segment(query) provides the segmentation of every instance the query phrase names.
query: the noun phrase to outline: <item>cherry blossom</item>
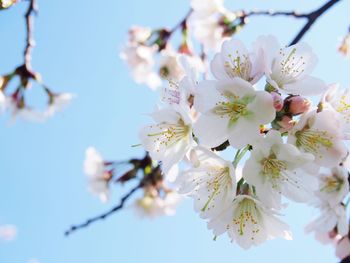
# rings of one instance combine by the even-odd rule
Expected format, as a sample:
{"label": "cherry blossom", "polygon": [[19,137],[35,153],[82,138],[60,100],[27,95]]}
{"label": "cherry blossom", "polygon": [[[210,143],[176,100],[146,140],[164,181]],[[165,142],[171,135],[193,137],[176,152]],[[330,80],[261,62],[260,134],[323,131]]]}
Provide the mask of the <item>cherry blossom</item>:
{"label": "cherry blossom", "polygon": [[189,110],[178,105],[173,105],[167,108],[160,109],[152,114],[151,115],[156,124],[143,127],[140,131],[139,137],[143,146],[149,153],[152,158],[162,162],[162,168],[164,173],[166,173],[176,164],[181,161],[189,150],[195,145],[192,136],[192,121],[189,114]]}
{"label": "cherry blossom", "polygon": [[321,112],[317,112],[315,109],[302,116],[300,120],[289,133],[288,139],[289,143],[296,145],[301,150],[313,154],[315,157],[315,164],[321,166],[330,167],[334,167],[341,163],[342,159],[346,157],[347,151],[346,147],[343,141],[344,137],[343,127],[341,123],[334,113],[330,110],[325,109]]}
{"label": "cherry blossom", "polygon": [[292,239],[291,233],[288,226],[277,218],[274,211],[265,207],[260,201],[248,195],[238,195],[228,207],[219,215],[208,223],[208,228],[213,230],[214,235],[218,236],[226,232],[232,241],[236,243],[243,248],[247,249],[254,245],[254,246],[259,245],[267,240],[277,238],[283,238],[288,240]]}
{"label": "cherry blossom", "polygon": [[256,192],[259,198],[265,205],[279,209],[281,208],[281,194],[297,202],[307,202],[312,197],[313,191],[317,188],[317,183],[316,179],[306,173],[301,169],[303,165],[314,160],[313,155],[308,153],[302,153],[293,145],[283,142],[282,138],[279,132],[271,130],[267,134],[265,138],[262,138],[253,145],[253,149],[250,158],[247,160],[243,169],[243,176],[246,181],[256,187]]}
{"label": "cherry blossom", "polygon": [[179,193],[188,195],[193,198],[195,210],[200,213],[201,217],[206,218],[212,218],[223,210],[227,205],[231,203],[235,195],[236,181],[235,174],[235,170],[233,166],[230,162],[224,160],[214,153],[202,147],[198,147],[194,149],[196,155],[198,164],[193,168],[186,171],[179,177],[180,182]]}
{"label": "cherry blossom", "polygon": [[260,125],[270,123],[275,117],[275,110],[271,95],[264,91],[256,91],[252,85],[244,80],[239,78],[235,78],[231,80],[211,81],[203,81],[199,83],[197,92],[195,96],[194,103],[194,108],[202,114],[194,126],[194,132],[201,144],[211,147],[215,147],[228,140],[233,147],[237,148],[241,148],[259,138],[260,134]]}
{"label": "cherry blossom", "polygon": [[109,198],[109,188],[108,183],[112,176],[110,172],[106,170],[105,162],[100,154],[93,147],[89,147],[86,151],[86,155],[84,163],[84,171],[88,178],[89,190],[94,194],[98,196],[102,202],[107,202]]}

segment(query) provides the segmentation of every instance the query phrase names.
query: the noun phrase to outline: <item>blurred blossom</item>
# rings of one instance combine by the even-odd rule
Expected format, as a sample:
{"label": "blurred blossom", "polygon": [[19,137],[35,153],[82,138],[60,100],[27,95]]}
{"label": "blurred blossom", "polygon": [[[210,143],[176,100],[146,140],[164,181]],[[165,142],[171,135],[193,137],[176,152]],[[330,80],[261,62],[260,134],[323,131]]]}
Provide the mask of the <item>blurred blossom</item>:
{"label": "blurred blossom", "polygon": [[44,113],[45,117],[49,117],[62,110],[69,104],[74,97],[74,95],[70,93],[59,93],[51,96],[50,97],[50,102],[48,107]]}
{"label": "blurred blossom", "polygon": [[350,33],[346,35],[343,39],[338,49],[339,52],[346,57],[349,57],[350,53],[349,50],[350,52]]}
{"label": "blurred blossom", "polygon": [[341,259],[341,260],[347,257],[348,256],[350,256],[350,241],[348,236],[344,236],[341,240],[339,240],[336,246],[336,251],[335,253],[337,258]]}
{"label": "blurred blossom", "polygon": [[191,0],[191,6],[193,10],[195,16],[199,17],[200,18],[205,18],[219,12],[223,12],[225,10],[224,5],[224,0]]}
{"label": "blurred blossom", "polygon": [[194,37],[203,45],[205,50],[208,51],[212,50],[217,51],[219,50],[221,45],[224,40],[223,34],[224,30],[222,26],[220,26],[220,24],[217,18],[213,17],[208,17],[204,19],[198,19],[194,17],[192,17],[192,21],[193,31]]}
{"label": "blurred blossom", "polygon": [[6,104],[7,100],[3,92],[0,90],[0,113],[2,113],[6,108],[7,102]]}
{"label": "blurred blossom", "polygon": [[7,8],[14,4],[18,2],[18,0],[0,0],[0,9],[3,8]]}
{"label": "blurred blossom", "polygon": [[125,60],[131,71],[131,73],[136,83],[148,85],[151,89],[155,89],[161,85],[161,81],[158,75],[154,71],[154,64],[155,66],[154,56],[158,49],[154,46],[150,47],[133,43],[128,43],[122,52],[121,51],[120,57]]}
{"label": "blurred blossom", "polygon": [[142,43],[146,42],[151,35],[152,31],[150,28],[143,27],[137,26],[132,26],[129,31],[129,41],[131,42]]}
{"label": "blurred blossom", "polygon": [[18,232],[16,226],[12,225],[0,225],[0,240],[9,241],[13,241],[16,237]]}
{"label": "blurred blossom", "polygon": [[161,51],[160,55],[159,69],[159,74],[162,78],[170,80],[174,80],[178,81],[179,80],[183,77],[185,73],[178,61],[178,57],[177,53],[172,50],[171,48],[167,48],[167,49]]}
{"label": "blurred blossom", "polygon": [[168,192],[163,199],[156,194],[146,193],[145,196],[136,200],[133,206],[135,212],[139,217],[144,218],[156,218],[162,216],[170,216],[175,215],[176,211],[176,207],[179,202],[181,198],[177,193],[173,192]]}
{"label": "blurred blossom", "polygon": [[84,171],[88,178],[89,190],[94,194],[98,196],[102,202],[107,202],[109,198],[109,188],[108,183],[112,176],[112,174],[108,171],[106,169],[105,163],[101,155],[97,152],[95,148],[90,147],[86,150],[86,154],[84,164]]}

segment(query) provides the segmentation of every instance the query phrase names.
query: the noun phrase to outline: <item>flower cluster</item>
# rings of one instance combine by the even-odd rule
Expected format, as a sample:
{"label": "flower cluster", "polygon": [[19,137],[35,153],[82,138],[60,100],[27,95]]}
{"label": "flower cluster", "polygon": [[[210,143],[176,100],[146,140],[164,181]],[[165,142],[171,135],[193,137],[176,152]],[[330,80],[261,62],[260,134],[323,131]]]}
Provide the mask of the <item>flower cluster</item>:
{"label": "flower cluster", "polygon": [[[22,66],[17,68],[14,72],[6,75],[0,76],[0,114],[9,111],[13,119],[20,117],[21,118],[32,121],[43,121],[60,111],[67,106],[74,97],[74,95],[70,93],[55,93],[42,83],[40,75],[32,72]],[[31,81],[35,82],[41,86],[45,95],[47,96],[48,100],[46,109],[43,111],[39,111],[34,109],[28,105],[28,91],[30,91],[32,85]],[[20,82],[18,86],[14,85],[14,78],[18,78]]]}
{"label": "flower cluster", "polygon": [[[153,30],[150,28],[134,26],[129,30],[129,38],[120,56],[130,68],[132,76],[136,83],[148,85],[152,90],[162,86],[162,80],[179,82],[184,76],[185,72],[176,60],[179,55],[187,55],[189,64],[200,72],[206,72],[206,63],[205,56],[209,52],[218,50],[224,40],[235,33],[246,23],[244,13],[240,12],[232,12],[226,9],[223,5],[224,0],[192,0],[190,11],[181,22],[171,29],[164,28]],[[181,41],[175,49],[170,42],[177,31],[181,32]],[[201,53],[196,51],[191,39],[195,39],[202,47]]]}
{"label": "flower cluster", "polygon": [[[349,228],[347,220],[345,200],[349,192],[347,161],[348,151],[344,141],[348,139],[350,115],[350,92],[335,85],[326,85],[321,79],[311,76],[317,62],[317,57],[305,42],[287,47],[281,46],[274,36],[259,36],[249,50],[241,41],[234,38],[225,40],[209,65],[212,79],[199,79],[196,68],[186,56],[179,56],[178,61],[185,73],[178,81],[172,80],[169,87],[164,89],[161,107],[151,114],[153,123],[142,128],[139,135],[141,143],[152,159],[160,162],[164,181],[169,182],[178,193],[193,198],[195,211],[207,222],[215,237],[227,233],[231,240],[246,249],[277,237],[291,239],[292,235],[288,225],[280,220],[283,198],[317,207],[322,215],[307,226],[307,231],[313,231],[318,236],[326,236],[333,240],[347,235]],[[200,1],[192,1],[194,10],[203,13],[203,19],[221,10],[218,0],[206,9],[201,9]],[[236,155],[227,161],[220,152],[230,146],[237,150]],[[241,174],[236,167],[243,166]]]}
{"label": "flower cluster", "polygon": [[142,188],[143,192],[143,196],[135,200],[133,207],[137,216],[153,218],[163,215],[174,215],[176,210],[175,209],[180,199],[179,195],[175,192],[169,189],[163,182],[163,177],[159,166],[155,165],[147,154],[143,159],[133,159],[123,162],[105,161],[99,152],[97,152],[95,148],[89,147],[86,151],[86,155],[84,163],[84,172],[87,176],[88,180],[88,188],[91,193],[99,197],[102,202],[107,202],[110,198],[110,187],[111,183],[119,183],[123,184],[133,180],[139,180],[140,174],[142,174],[138,188]]}

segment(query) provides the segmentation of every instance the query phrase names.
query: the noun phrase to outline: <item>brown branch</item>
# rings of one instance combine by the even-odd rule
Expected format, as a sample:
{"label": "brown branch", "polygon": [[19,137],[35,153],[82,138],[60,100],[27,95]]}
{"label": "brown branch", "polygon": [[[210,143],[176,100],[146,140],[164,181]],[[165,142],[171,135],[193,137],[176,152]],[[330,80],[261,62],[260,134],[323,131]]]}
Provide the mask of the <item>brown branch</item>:
{"label": "brown branch", "polygon": [[260,16],[291,16],[295,18],[307,18],[308,16],[308,14],[303,13],[299,13],[296,11],[282,11],[264,10],[253,10],[248,12],[242,11],[243,14],[242,15],[243,17]]}
{"label": "brown branch", "polygon": [[319,18],[334,5],[342,0],[329,0],[323,5],[317,9],[309,13],[301,13],[294,11],[284,11],[262,10],[253,10],[248,12],[242,11],[240,12],[242,13],[237,15],[243,18],[254,16],[287,16],[296,18],[300,19],[307,19],[306,23],[301,29],[291,42],[290,45],[293,45],[300,41],[305,34],[309,31],[311,27],[317,20]]}
{"label": "brown branch", "polygon": [[27,69],[31,69],[31,56],[32,50],[35,44],[33,36],[33,14],[37,14],[37,7],[36,0],[30,0],[29,5],[27,11],[25,15],[26,27],[26,34],[27,32],[26,39],[26,44],[24,52],[24,64]]}
{"label": "brown branch", "polygon": [[308,14],[307,18],[308,20],[306,24],[304,26],[299,32],[296,36],[291,42],[290,45],[296,44],[310,29],[312,25],[316,22],[316,20],[320,17],[335,4],[341,1],[342,0],[331,0],[327,2],[322,6],[316,10]]}
{"label": "brown branch", "polygon": [[186,27],[186,24],[188,19],[193,12],[193,9],[190,9],[183,18],[183,19],[178,22],[169,32],[171,34],[173,34],[177,29]]}
{"label": "brown branch", "polygon": [[76,231],[87,227],[91,224],[101,220],[103,220],[110,216],[124,207],[125,202],[139,189],[143,187],[143,182],[141,182],[135,187],[130,190],[126,195],[122,197],[119,204],[108,211],[102,214],[89,219],[84,223],[76,225],[71,226],[70,229],[65,232],[65,236],[69,236],[71,234]]}

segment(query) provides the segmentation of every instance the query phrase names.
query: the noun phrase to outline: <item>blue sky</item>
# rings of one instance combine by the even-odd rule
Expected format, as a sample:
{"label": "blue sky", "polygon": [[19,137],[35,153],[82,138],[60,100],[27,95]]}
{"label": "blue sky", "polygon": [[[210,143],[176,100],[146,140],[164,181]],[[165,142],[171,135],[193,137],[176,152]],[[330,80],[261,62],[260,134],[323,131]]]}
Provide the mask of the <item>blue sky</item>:
{"label": "blue sky", "polygon": [[[22,263],[36,257],[41,263],[150,262],[217,262],[221,261],[270,262],[335,262],[332,248],[320,245],[311,236],[304,236],[303,228],[313,215],[313,211],[301,205],[292,204],[286,211],[285,220],[290,223],[294,233],[294,241],[273,240],[246,252],[232,243],[224,235],[214,242],[204,222],[193,212],[191,200],[187,200],[181,204],[175,217],[163,218],[151,221],[137,219],[129,208],[103,222],[98,223],[67,238],[63,236],[64,230],[73,223],[77,223],[112,206],[125,189],[115,187],[112,203],[102,204],[87,192],[82,167],[85,149],[92,144],[108,159],[124,159],[134,156],[143,156],[142,149],[129,147],[138,143],[137,134],[139,127],[148,120],[144,115],[152,110],[159,96],[133,82],[118,55],[130,25],[136,24],[154,27],[174,25],[188,10],[189,1],[135,0],[123,1],[119,0],[91,1],[76,0],[46,1],[39,0],[40,14],[36,20],[35,35],[37,45],[33,54],[33,67],[43,75],[46,83],[55,90],[72,92],[78,95],[70,107],[42,125],[19,121],[14,125],[8,125],[8,118],[0,117],[1,134],[0,170],[0,224],[9,223],[18,225],[19,235],[16,241],[9,243],[0,243],[0,263]],[[349,26],[348,13],[350,1],[342,2],[321,18],[304,39],[312,45],[319,58],[319,64],[314,74],[329,82],[339,82],[346,87],[350,85],[349,62],[335,53],[339,38],[344,34]],[[1,46],[0,51],[0,74],[5,74],[21,63],[24,41],[24,22],[22,17],[27,5],[23,3],[7,11],[0,13]],[[284,43],[289,43],[303,23],[290,18],[261,18],[256,18],[237,36],[249,44],[260,34],[274,34]],[[319,0],[301,1],[257,1],[227,1],[227,6],[236,9],[262,8],[310,10],[324,2]],[[34,87],[31,93],[35,102],[39,92]]]}

